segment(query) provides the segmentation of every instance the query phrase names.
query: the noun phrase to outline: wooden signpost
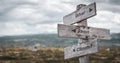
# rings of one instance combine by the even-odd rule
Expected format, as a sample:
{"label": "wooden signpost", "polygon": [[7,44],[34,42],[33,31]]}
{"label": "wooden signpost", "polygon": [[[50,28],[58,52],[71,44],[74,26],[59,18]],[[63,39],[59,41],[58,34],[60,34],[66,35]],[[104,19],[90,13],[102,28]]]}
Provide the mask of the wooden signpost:
{"label": "wooden signpost", "polygon": [[[91,17],[96,15],[96,3],[92,3],[92,4],[86,6],[85,4],[81,4],[77,6],[76,11],[73,12],[63,17],[63,20],[64,24],[58,24],[58,36],[60,37],[75,38],[79,38],[78,44],[71,46],[65,47],[64,50],[64,58],[67,59],[73,58],[75,57],[79,57],[79,59],[80,63],[88,63],[89,61],[89,57],[86,55],[91,54],[98,52],[98,48],[97,39],[108,40],[111,38],[110,35],[110,30],[106,29],[100,28],[91,27],[87,26],[87,19]],[[76,24],[78,25],[73,25]]]}

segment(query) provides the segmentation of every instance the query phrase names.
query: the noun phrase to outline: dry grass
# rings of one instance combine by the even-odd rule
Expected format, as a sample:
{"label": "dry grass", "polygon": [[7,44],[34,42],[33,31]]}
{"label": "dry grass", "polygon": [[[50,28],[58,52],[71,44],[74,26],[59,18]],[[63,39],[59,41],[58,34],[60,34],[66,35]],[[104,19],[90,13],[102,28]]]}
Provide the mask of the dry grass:
{"label": "dry grass", "polygon": [[[78,58],[68,59],[70,60],[64,60],[64,52],[63,48],[41,48],[37,51],[32,51],[30,50],[26,47],[0,47],[0,63],[79,63]],[[108,49],[104,48],[100,48],[99,52],[95,54],[90,55],[90,63],[120,63],[120,48],[112,48]]]}

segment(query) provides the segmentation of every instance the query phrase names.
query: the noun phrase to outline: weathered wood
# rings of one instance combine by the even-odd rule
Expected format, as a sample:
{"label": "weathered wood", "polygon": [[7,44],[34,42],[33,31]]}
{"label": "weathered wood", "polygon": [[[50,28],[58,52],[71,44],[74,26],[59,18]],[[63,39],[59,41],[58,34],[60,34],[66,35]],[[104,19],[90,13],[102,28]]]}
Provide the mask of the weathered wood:
{"label": "weathered wood", "polygon": [[93,3],[89,5],[81,8],[80,9],[75,11],[70,14],[63,17],[63,20],[64,24],[71,25],[69,24],[74,24],[75,23],[83,20],[91,17],[96,15],[96,3]]}
{"label": "weathered wood", "polygon": [[98,52],[98,50],[97,39],[91,39],[93,40],[90,40],[86,41],[88,40],[83,40],[82,43],[80,43],[76,45],[71,46],[64,48],[64,58],[67,59],[76,57],[83,56],[88,54],[92,54]]}
{"label": "weathered wood", "polygon": [[79,62],[82,63],[89,63],[89,58],[86,54],[86,56],[82,56],[79,58]]}
{"label": "weathered wood", "polygon": [[80,4],[76,6],[76,10],[79,10],[83,7],[87,5],[84,4]]}
{"label": "weathered wood", "polygon": [[60,37],[73,38],[83,38],[87,36],[90,38],[95,38],[100,39],[107,40],[111,38],[110,35],[110,30],[101,28],[88,27],[82,26],[70,25],[58,24],[58,36]]}
{"label": "weathered wood", "polygon": [[75,24],[82,26],[87,26],[87,20],[84,20],[78,23]]}

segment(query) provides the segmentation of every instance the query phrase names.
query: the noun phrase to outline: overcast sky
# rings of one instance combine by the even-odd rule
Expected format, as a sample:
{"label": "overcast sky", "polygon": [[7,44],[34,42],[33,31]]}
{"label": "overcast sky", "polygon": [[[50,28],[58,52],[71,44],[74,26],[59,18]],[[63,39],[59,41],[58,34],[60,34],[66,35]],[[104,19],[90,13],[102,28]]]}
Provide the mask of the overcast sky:
{"label": "overcast sky", "polygon": [[120,32],[120,0],[0,0],[0,36],[13,35],[30,34],[48,33],[57,33],[57,24],[63,23],[63,16],[64,16],[76,10],[76,5],[81,4],[87,4],[87,5],[91,3],[96,2],[97,6],[97,14],[96,16],[89,19],[88,20],[88,25],[94,27],[105,28],[110,29],[111,33],[116,33]]}

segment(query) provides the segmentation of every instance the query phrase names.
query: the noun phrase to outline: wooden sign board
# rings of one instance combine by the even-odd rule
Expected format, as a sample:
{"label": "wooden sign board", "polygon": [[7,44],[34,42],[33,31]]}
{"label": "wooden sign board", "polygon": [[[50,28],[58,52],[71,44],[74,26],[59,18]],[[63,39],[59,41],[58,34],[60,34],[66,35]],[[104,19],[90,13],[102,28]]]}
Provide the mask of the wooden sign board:
{"label": "wooden sign board", "polygon": [[89,5],[81,8],[82,9],[77,10],[70,14],[63,17],[63,20],[64,24],[71,25],[69,24],[73,24],[80,21],[91,17],[96,15],[96,3],[93,3]]}
{"label": "wooden sign board", "polygon": [[64,58],[67,59],[68,59],[81,56],[94,53],[98,52],[98,50],[97,39],[93,39],[93,40],[86,41],[88,40],[86,40],[79,44],[80,45],[75,45],[64,48]]}
{"label": "wooden sign board", "polygon": [[110,31],[107,29],[98,28],[90,27],[81,26],[71,25],[58,24],[58,36],[60,37],[73,38],[81,38],[85,36],[92,37],[96,37],[98,39],[102,39],[106,40],[111,38],[110,35]]}

